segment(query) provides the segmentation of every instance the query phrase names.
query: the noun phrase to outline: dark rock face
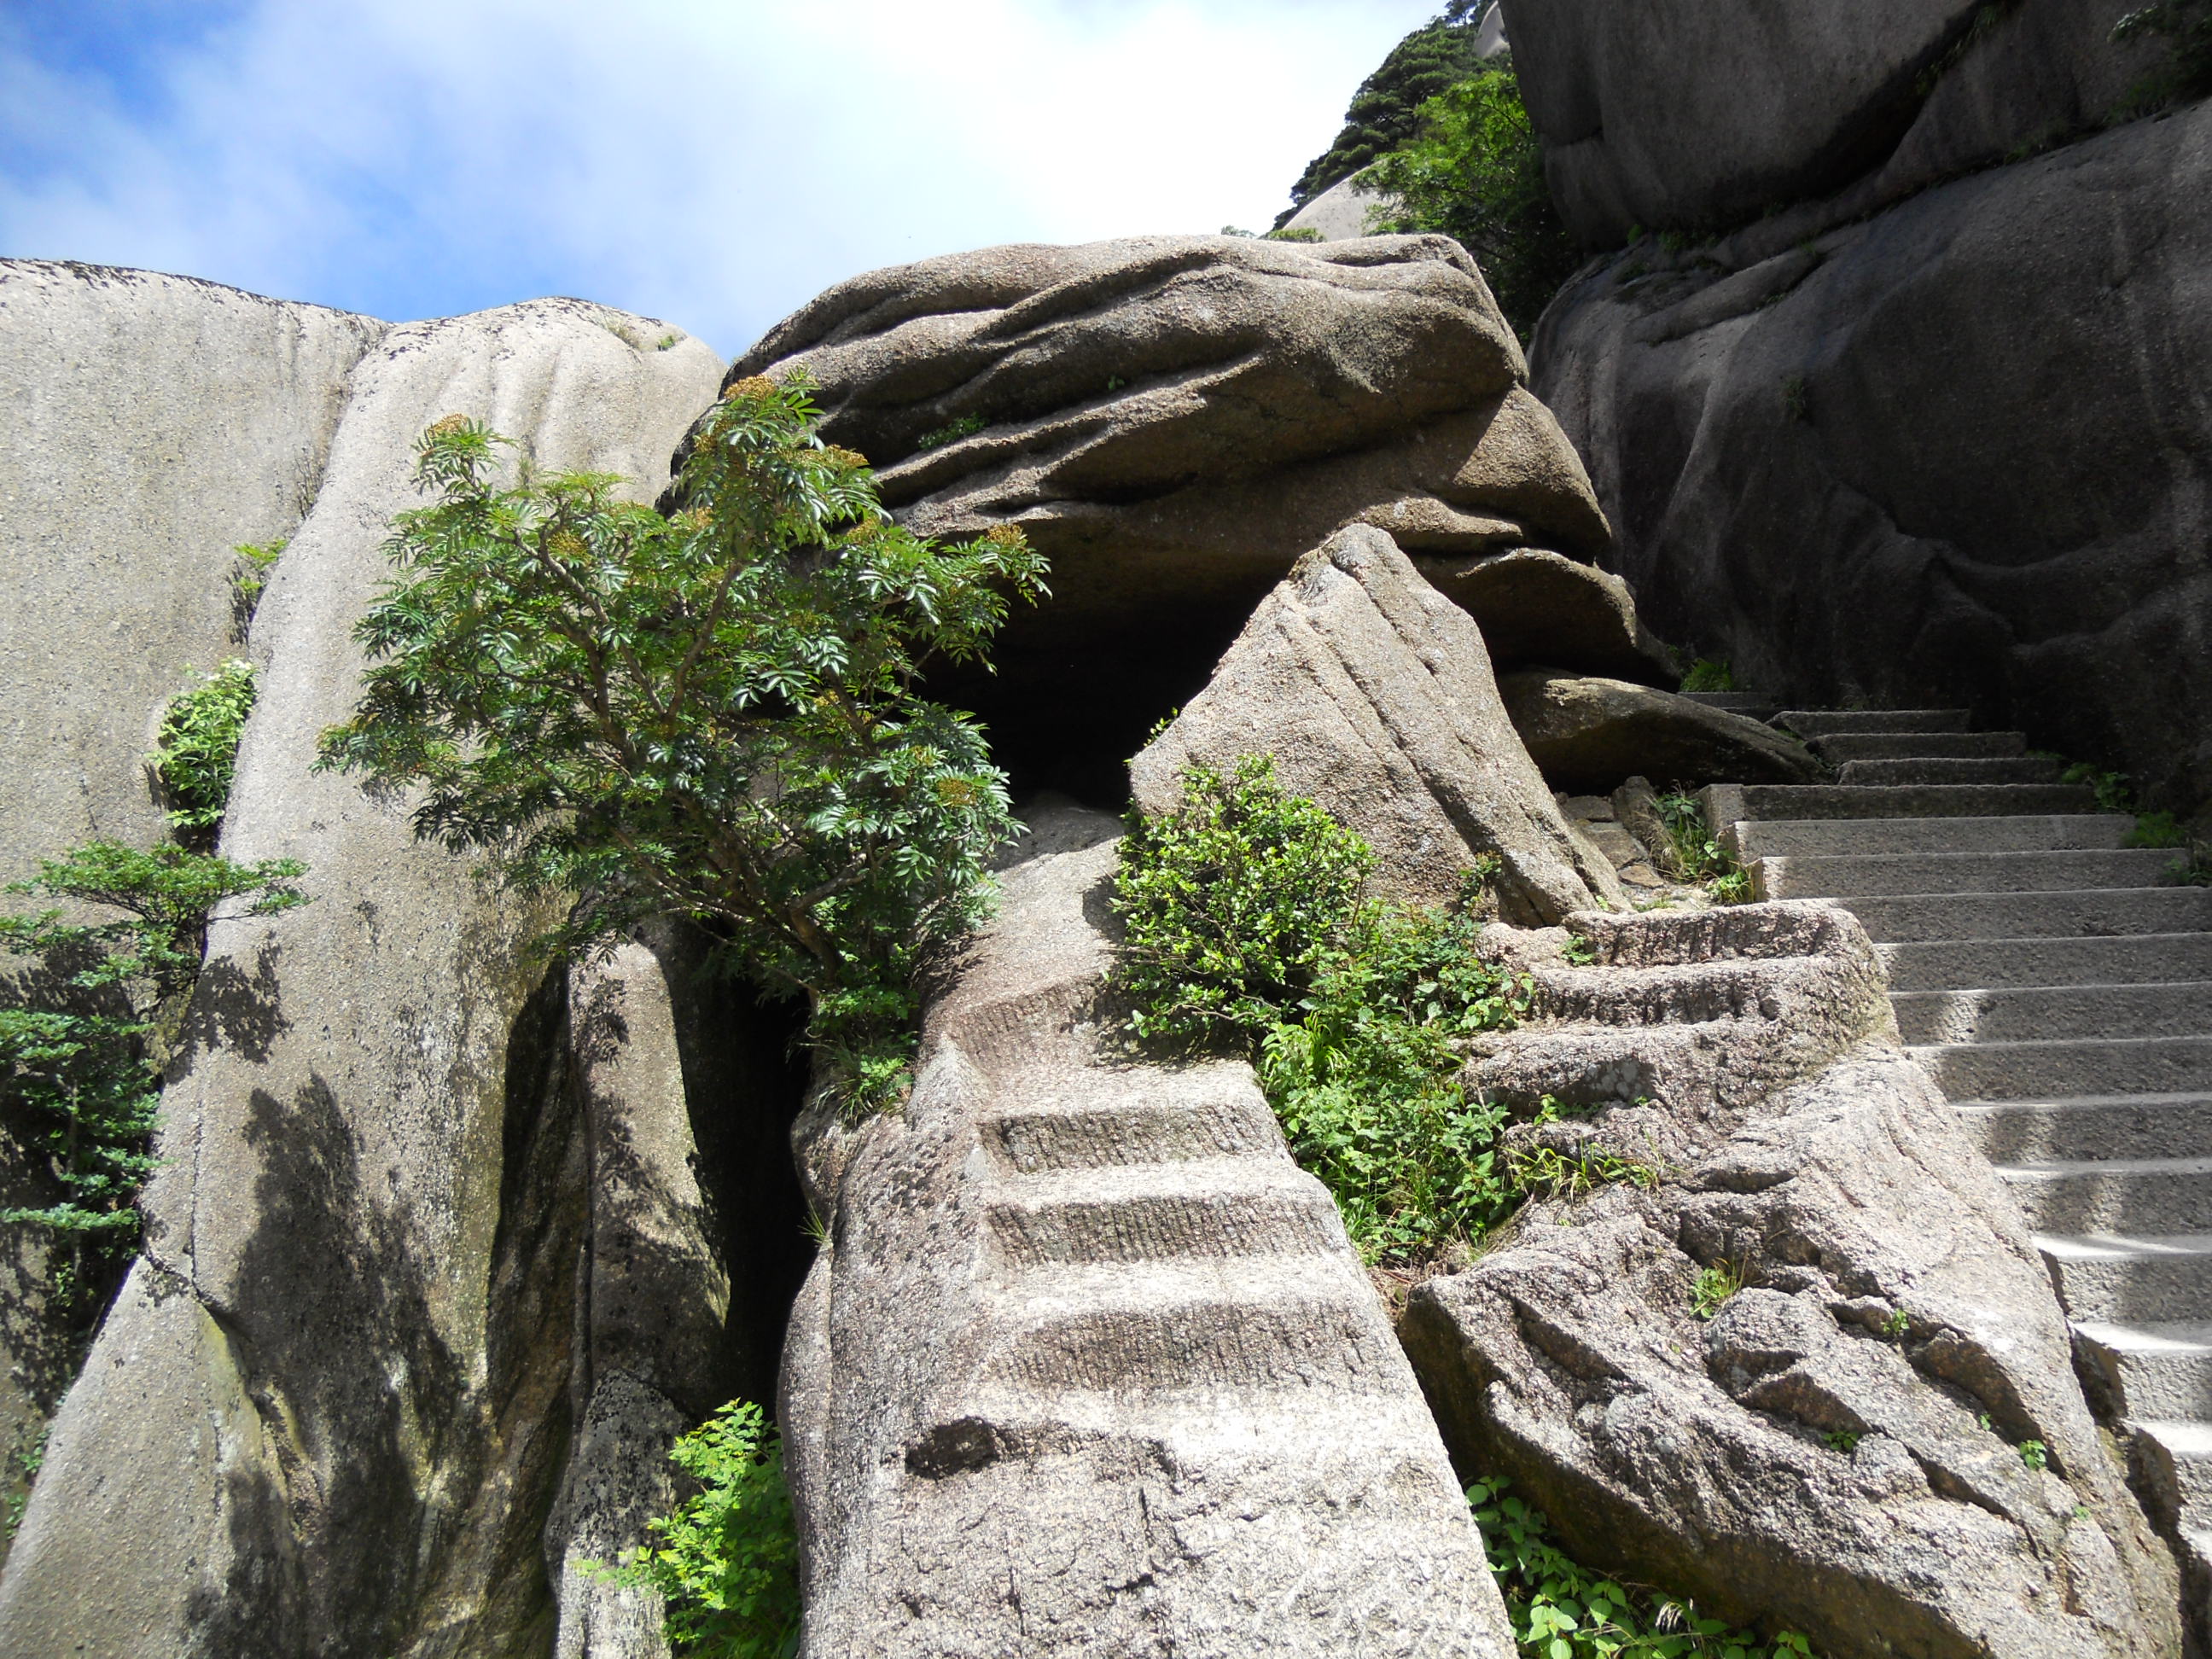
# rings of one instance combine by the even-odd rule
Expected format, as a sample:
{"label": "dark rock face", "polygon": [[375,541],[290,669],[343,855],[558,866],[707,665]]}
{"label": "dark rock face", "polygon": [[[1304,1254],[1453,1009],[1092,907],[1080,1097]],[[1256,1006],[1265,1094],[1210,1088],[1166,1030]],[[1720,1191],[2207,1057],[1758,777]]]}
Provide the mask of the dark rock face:
{"label": "dark rock face", "polygon": [[1998,9],[1973,0],[1873,0],[1847,7],[1721,8],[1681,0],[1627,7],[1596,0],[1507,0],[1507,21],[1523,96],[1545,144],[1547,181],[1571,228],[1589,247],[1620,246],[1636,228],[1724,230],[1784,209],[1766,250],[1779,252],[1806,233],[1791,205],[1832,197],[1826,222],[1841,223],[1943,179],[2095,122],[2123,98],[2151,64],[2154,47],[2115,48],[2107,39],[2127,0],[2027,0]]}
{"label": "dark rock face", "polygon": [[1671,787],[1691,787],[1714,781],[1790,784],[1818,781],[1824,769],[1802,744],[1754,720],[1644,685],[1539,669],[1501,676],[1498,687],[1509,717],[1547,783],[1555,790],[1608,795],[1632,778],[1645,773]]}
{"label": "dark rock face", "polygon": [[[1193,693],[1259,599],[1300,554],[1348,523],[1386,529],[1411,554],[1465,559],[1533,546],[1594,562],[1608,539],[1578,459],[1525,386],[1522,354],[1471,260],[1448,238],[1384,237],[1316,246],[1218,237],[1152,237],[1071,247],[1000,247],[868,274],[833,289],[771,332],[732,373],[808,371],[820,385],[825,435],[876,462],[887,505],[922,533],[959,536],[1017,523],[1053,561],[1053,602],[1013,618],[1000,641],[998,678],[948,681],[944,695],[984,714],[1020,783],[1115,798],[1120,765],[1153,722]],[[1111,697],[1072,695],[1077,687],[1112,686]]]}
{"label": "dark rock face", "polygon": [[[1881,968],[1856,921],[1826,904],[1796,903],[1632,917],[1577,916],[1597,965],[1534,969],[1541,1019],[1474,1064],[1470,1079],[1504,1099],[1557,1096],[1587,1110],[1511,1134],[1571,1159],[1601,1152],[1644,1164],[1651,1179],[1534,1203],[1473,1268],[1415,1289],[1402,1335],[1463,1467],[1507,1474],[1582,1558],[1694,1595],[1705,1611],[1801,1631],[1836,1659],[2170,1656],[2179,1651],[2174,1567],[2123,1482],[2074,1380],[2065,1322],[2019,1215],[1928,1078],[1897,1048]],[[1699,1273],[1727,1274],[1696,1304]]]}
{"label": "dark rock face", "polygon": [[1619,259],[1570,287],[1548,314],[1536,348],[1538,387],[1584,452],[1619,532],[1617,560],[1660,632],[1732,660],[1745,682],[1804,705],[1972,706],[1986,725],[2025,727],[2038,744],[2129,770],[2157,805],[2187,808],[2212,795],[2212,420],[2201,391],[2212,378],[2212,311],[2202,287],[2212,255],[2212,108],[2199,105],[1931,191],[1868,222],[1729,275],[1700,265],[1638,276]]}
{"label": "dark rock face", "polygon": [[902,1109],[850,1125],[824,1104],[800,1121],[801,1162],[832,1236],[793,1313],[782,1410],[807,1583],[809,1659],[996,1654],[1133,1659],[1364,1654],[1508,1659],[1514,1644],[1474,1524],[1413,1379],[1324,1188],[1294,1165],[1249,1067],[1239,1061],[1148,1065],[1122,1054],[1099,989],[1109,957],[1105,905],[1120,822],[1066,805],[1038,814],[1006,872],[1000,915],[966,949],[927,1018],[915,1087]]}

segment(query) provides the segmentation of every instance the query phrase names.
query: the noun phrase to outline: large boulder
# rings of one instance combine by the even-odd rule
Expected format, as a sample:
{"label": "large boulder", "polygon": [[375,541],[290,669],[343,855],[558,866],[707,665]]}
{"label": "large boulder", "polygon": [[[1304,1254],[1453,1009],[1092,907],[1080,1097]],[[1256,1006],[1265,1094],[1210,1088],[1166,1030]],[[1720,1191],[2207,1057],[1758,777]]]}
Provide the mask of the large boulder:
{"label": "large boulder", "polygon": [[1662,633],[1733,662],[1739,679],[1798,706],[1971,706],[1986,726],[2025,727],[2037,744],[2127,770],[2158,804],[2186,810],[2212,795],[2212,579],[2200,554],[2212,532],[2204,455],[2212,452],[2212,315],[2202,275],[2212,264],[2212,106],[2200,104],[1929,191],[1883,214],[1738,271],[1692,267],[1638,273],[1632,255],[1589,271],[1554,302],[1537,340],[1537,386],[1588,458],[1620,537],[1616,560]]}
{"label": "large boulder", "polygon": [[1823,778],[1825,769],[1802,744],[1756,720],[1650,687],[1611,679],[1538,669],[1502,675],[1498,684],[1507,714],[1547,783],[1555,790],[1608,795],[1631,778],[1647,774],[1671,787],[1693,787],[1713,782],[1802,785]]}
{"label": "large boulder", "polygon": [[[288,537],[313,501],[352,367],[387,327],[373,319],[268,299],[193,279],[83,264],[0,259],[0,566],[8,584],[0,634],[0,883],[27,877],[40,860],[100,837],[146,845],[166,830],[144,764],[165,701],[244,647],[234,545]],[[0,1228],[0,1498],[20,1498],[23,1462],[82,1355],[78,1316],[49,1305],[48,1233],[15,1224]],[[22,1125],[0,1123],[0,1206],[43,1208],[60,1197],[16,1137]]]}
{"label": "large boulder", "polygon": [[999,247],[868,274],[834,288],[773,330],[732,374],[808,372],[819,385],[826,437],[869,455],[901,520],[929,535],[968,535],[1012,522],[1053,560],[1053,603],[1012,620],[997,649],[1000,675],[945,680],[945,696],[984,714],[1018,780],[1109,799],[1119,793],[1119,767],[1155,720],[1194,692],[1254,606],[1300,554],[1348,523],[1386,528],[1412,554],[1461,558],[1534,546],[1590,562],[1609,539],[1578,460],[1524,386],[1522,353],[1472,260],[1448,238],[1411,235],[1306,245],[1233,237],[1149,237],[1082,246]]}
{"label": "large boulder", "polygon": [[1507,1659],[1515,1648],[1478,1534],[1407,1364],[1323,1188],[1294,1165],[1249,1066],[1233,1060],[1151,1065],[1121,1053],[1100,985],[1110,959],[1104,900],[1115,864],[1119,821],[1070,805],[1032,815],[1032,836],[1004,872],[1000,914],[952,965],[927,1016],[917,1081],[903,1109],[854,1125],[825,1101],[801,1121],[801,1159],[831,1237],[793,1312],[783,1401],[787,1461],[804,1550],[809,1659],[979,1655],[1212,1656],[1380,1654]]}
{"label": "large boulder", "polygon": [[[714,1332],[739,1295],[726,1281],[781,1273],[760,1261],[716,1264],[695,1192],[688,1055],[650,1003],[699,994],[631,955],[574,988],[528,957],[523,941],[546,921],[477,884],[465,861],[414,840],[404,799],[370,799],[353,778],[311,771],[318,732],[351,710],[362,660],[350,630],[390,568],[380,547],[392,512],[414,504],[409,447],[424,426],[459,410],[517,439],[538,464],[622,472],[649,495],[687,424],[712,398],[722,365],[696,340],[653,349],[661,325],[573,301],[550,301],[391,330],[354,368],[314,503],[278,569],[252,630],[264,687],[242,746],[222,849],[236,859],[300,858],[314,903],[277,918],[218,921],[167,1097],[145,1249],[62,1410],[0,1594],[0,1652],[117,1656],[518,1655],[546,1650],[560,1619],[575,1652],[647,1654],[615,1632],[637,1609],[556,1606],[547,1565],[617,1540],[654,1494],[633,1490],[676,1425],[739,1389]],[[611,1048],[605,1004],[624,994],[636,1064]],[[718,1107],[749,1104],[746,1079],[713,1076]],[[113,376],[166,374],[127,351]],[[716,1009],[705,1029],[726,1033],[743,1019]]]}
{"label": "large boulder", "polygon": [[1778,210],[1828,198],[1827,223],[1840,223],[1946,179],[2100,123],[2156,63],[2156,44],[2116,48],[2108,34],[2132,0],[2028,0],[1996,9],[1976,0],[1871,0],[1846,8],[1788,7],[1753,12],[1678,0],[1624,8],[1599,0],[1526,0],[1507,7],[1520,85],[1544,147],[1547,182],[1571,229],[1589,247],[1619,246],[1640,228],[1716,232],[1771,216],[1791,220],[1769,247],[1778,252],[1805,233],[1802,222]]}
{"label": "large boulder", "polygon": [[1705,1613],[1802,1632],[1833,1659],[2166,1656],[2179,1651],[2175,1569],[2128,1490],[2074,1379],[2064,1319],[2020,1216],[1929,1079],[1897,1047],[1881,966],[1858,924],[1838,908],[1803,903],[1574,920],[1595,963],[1533,968],[1539,1018],[1472,1063],[1469,1082],[1524,1108],[1550,1097],[1569,1109],[1508,1134],[1599,1185],[1537,1200],[1472,1268],[1415,1289],[1402,1332],[1462,1467],[1509,1477],[1580,1559],[1693,1595]]}
{"label": "large boulder", "polygon": [[1285,787],[1318,801],[1376,850],[1382,884],[1401,897],[1434,902],[1454,896],[1461,872],[1486,853],[1500,858],[1499,902],[1509,918],[1547,924],[1595,900],[1626,903],[1610,862],[1572,836],[1505,714],[1477,627],[1425,581],[1387,534],[1363,526],[1340,532],[1305,556],[1256,611],[1202,691],[1130,765],[1131,788],[1139,811],[1169,813],[1181,799],[1182,771],[1194,762],[1227,772],[1243,755],[1271,754]]}

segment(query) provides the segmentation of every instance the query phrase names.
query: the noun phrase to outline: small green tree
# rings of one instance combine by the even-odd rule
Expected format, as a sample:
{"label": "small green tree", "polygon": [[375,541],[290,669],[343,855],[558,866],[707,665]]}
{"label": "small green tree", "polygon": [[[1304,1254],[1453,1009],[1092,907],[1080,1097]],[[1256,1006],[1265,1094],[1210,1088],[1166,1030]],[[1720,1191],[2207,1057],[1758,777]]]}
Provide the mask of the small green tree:
{"label": "small green tree", "polygon": [[164,711],[151,760],[169,806],[168,819],[173,829],[186,835],[212,832],[226,811],[244,726],[257,696],[257,670],[252,662],[234,658],[222,663],[212,675],[193,671],[198,683],[172,698]]}
{"label": "small green tree", "polygon": [[497,475],[501,437],[459,416],[439,422],[418,442],[416,479],[434,504],[397,516],[388,550],[399,570],[356,630],[373,662],[354,718],[323,735],[319,765],[360,770],[380,786],[422,785],[417,836],[488,855],[488,871],[513,890],[578,896],[548,949],[590,949],[649,917],[681,915],[719,931],[739,968],[764,987],[810,998],[813,1039],[854,1059],[886,1052],[914,1015],[913,974],[926,951],[970,927],[988,907],[988,853],[1013,831],[1006,785],[974,720],[918,695],[918,677],[930,658],[981,663],[1012,600],[1042,596],[1044,561],[1010,527],[963,544],[938,546],[908,533],[884,514],[865,458],[822,443],[805,381],[738,380],[695,432],[673,515],[623,501],[608,474]]}
{"label": "small green tree", "polygon": [[11,1006],[0,1007],[0,1096],[46,1158],[64,1198],[53,1206],[0,1210],[0,1223],[32,1224],[66,1235],[74,1246],[63,1292],[88,1285],[87,1252],[110,1261],[134,1245],[140,1220],[135,1195],[155,1164],[149,1147],[162,1070],[173,1047],[204,955],[207,929],[221,905],[243,899],[235,915],[271,915],[306,902],[296,884],[305,867],[288,860],[244,866],[167,845],[146,853],[111,842],[94,842],[41,864],[38,876],[5,890],[120,912],[112,921],[71,921],[59,907],[26,915],[0,915],[0,950],[26,961]]}
{"label": "small green tree", "polygon": [[757,1404],[733,1401],[674,1444],[670,1457],[698,1487],[672,1514],[649,1523],[659,1541],[634,1552],[614,1570],[598,1569],[617,1583],[651,1587],[664,1597],[666,1635],[684,1659],[785,1659],[796,1651],[802,1628],[796,1532],[783,1471],[781,1441]]}
{"label": "small green tree", "polygon": [[1553,203],[1545,179],[1541,146],[1522,99],[1510,59],[1500,59],[1421,105],[1418,135],[1382,158],[1366,174],[1370,185],[1389,205],[1373,211],[1374,228],[1382,232],[1439,232],[1460,240],[1481,266],[1504,315],[1526,341],[1543,310],[1580,262],[1581,256]]}

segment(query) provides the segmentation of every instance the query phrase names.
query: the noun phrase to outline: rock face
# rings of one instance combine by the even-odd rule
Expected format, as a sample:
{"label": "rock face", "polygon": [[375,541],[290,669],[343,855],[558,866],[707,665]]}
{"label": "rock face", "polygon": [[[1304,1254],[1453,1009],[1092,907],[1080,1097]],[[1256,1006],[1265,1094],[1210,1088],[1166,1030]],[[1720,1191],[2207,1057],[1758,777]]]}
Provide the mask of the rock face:
{"label": "rock face", "polygon": [[1426,558],[1421,567],[1430,582],[1476,619],[1497,670],[1571,663],[1583,674],[1601,675],[1670,689],[1681,678],[1672,652],[1644,625],[1626,583],[1614,574],[1547,551],[1532,549],[1462,560]]}
{"label": "rock face", "polygon": [[1386,204],[1376,193],[1364,187],[1358,174],[1340,180],[1310,200],[1281,227],[1285,230],[1309,230],[1317,233],[1322,241],[1352,240],[1364,238],[1369,214]]}
{"label": "rock face", "polygon": [[[2212,252],[2212,112],[2201,103],[1927,189],[1959,167],[1929,161],[1908,200],[1858,186],[1673,255],[1643,244],[1585,272],[1548,311],[1533,351],[1534,385],[1585,455],[1619,538],[1613,559],[1662,635],[1733,662],[1741,681],[1799,706],[1971,706],[1983,726],[2025,728],[2036,744],[2129,772],[2154,804],[2186,811],[2212,795],[2212,580],[2204,568],[2212,425],[2198,391],[2212,371],[2212,316],[2200,279]],[[2026,0],[1944,71],[1913,132],[1943,117],[1965,132],[1985,115],[1993,150],[1960,138],[1942,157],[1996,160],[2021,125],[2060,131],[2106,93],[2067,93],[2070,62],[2124,83],[2142,62],[2101,42],[2115,6],[2052,7]],[[1771,71],[1814,104],[1828,83],[1784,53]],[[1682,9],[1607,9],[1607,28],[1637,29]],[[1721,81],[1674,80],[1639,59],[1634,76],[1684,96]],[[1540,73],[1586,82],[1596,71],[1569,53]],[[1702,111],[1735,106],[1735,82],[1724,95],[1688,97]],[[1691,191],[1696,171],[1680,160],[1662,181]],[[2094,37],[2070,58],[2050,30]],[[1545,53],[1523,40],[1523,76],[1536,76]]]}
{"label": "rock face", "polygon": [[1755,720],[1642,684],[1538,670],[1502,675],[1498,684],[1507,714],[1547,783],[1556,789],[1607,795],[1633,776],[1647,772],[1671,787],[1693,787],[1708,782],[1805,783],[1821,780],[1825,769],[1802,744]]}
{"label": "rock face", "polygon": [[2170,1655],[2179,1650],[2174,1569],[2123,1483],[2074,1381],[2066,1325],[2019,1216],[1929,1081],[1897,1048],[1881,969],[1858,924],[1838,908],[1800,902],[1632,918],[1576,917],[1598,965],[1537,969],[1540,1022],[1475,1063],[1471,1080],[1510,1101],[1553,1095],[1583,1110],[1516,1134],[1572,1161],[1606,1153],[1641,1164],[1648,1176],[1531,1205],[1506,1241],[1468,1271],[1417,1288],[1402,1332],[1457,1458],[1512,1480],[1579,1556],[1695,1595],[1703,1611],[1799,1631],[1837,1658]]}
{"label": "rock face", "polygon": [[1269,753],[1287,790],[1312,798],[1367,838],[1378,856],[1380,880],[1401,896],[1434,903],[1454,896],[1461,873],[1482,853],[1501,858],[1500,903],[1508,916],[1539,923],[1556,921],[1595,898],[1625,904],[1610,862],[1572,837],[1505,716],[1477,627],[1425,581],[1388,535],[1362,526],[1341,532],[1304,556],[1260,606],[1202,692],[1130,766],[1133,794],[1140,811],[1165,814],[1181,799],[1182,770],[1194,761],[1227,771],[1244,754]]}
{"label": "rock face", "polygon": [[903,1110],[854,1126],[819,1108],[801,1138],[802,1159],[833,1236],[793,1313],[784,1400],[787,1456],[805,1549],[810,1656],[1370,1654],[1509,1656],[1514,1647],[1477,1534],[1407,1364],[1324,1189],[1293,1165],[1249,1066],[1227,1061],[1163,1067],[1117,1055],[1102,1024],[1104,891],[1115,866],[1116,820],[1069,806],[1032,817],[1035,834],[1005,874],[1000,916],[973,942],[927,1014],[916,1087]]}
{"label": "rock face", "polygon": [[[100,836],[144,845],[164,828],[143,766],[166,699],[242,647],[231,548],[289,536],[313,497],[349,370],[386,327],[372,319],[270,300],[187,278],[45,261],[0,260],[0,538],[8,603],[0,606],[0,774],[9,781],[0,806],[0,883],[30,875],[37,861]],[[0,1234],[0,1496],[19,1492],[20,1462],[76,1368],[79,1334],[54,1324],[46,1306],[47,1234],[12,1225]],[[0,1146],[0,1205],[42,1207],[58,1198],[11,1139]]]}
{"label": "rock face", "polygon": [[1545,146],[1547,182],[1571,228],[1590,247],[1620,246],[1636,228],[1729,228],[1808,198],[1849,196],[1838,222],[2103,117],[2149,68],[2155,48],[2114,48],[2107,38],[2126,0],[2028,0],[1994,13],[1976,0],[1877,0],[1845,9],[1790,8],[1749,15],[1678,0],[1626,9],[1596,0],[1526,0],[1508,9],[1520,86]]}
{"label": "rock face", "polygon": [[[387,568],[380,547],[390,513],[410,504],[409,443],[428,422],[455,410],[486,419],[541,465],[613,470],[656,489],[684,426],[712,397],[720,363],[697,342],[639,348],[660,325],[570,301],[392,328],[353,370],[321,486],[255,620],[264,687],[242,750],[222,850],[239,860],[298,857],[314,904],[276,919],[218,921],[165,1112],[146,1250],[60,1416],[0,1595],[0,1652],[434,1656],[544,1652],[556,1629],[569,1653],[649,1653],[608,1636],[622,1611],[556,1605],[542,1556],[601,1547],[640,1501],[607,1473],[609,1434],[649,1471],[674,1423],[736,1393],[725,1352],[699,1376],[734,1297],[701,1231],[685,1113],[668,1030],[648,1004],[696,995],[631,953],[574,992],[518,948],[541,922],[479,890],[464,862],[413,841],[404,801],[370,801],[353,779],[309,771],[317,732],[350,709],[362,663],[349,631]],[[629,986],[627,1049],[600,1018],[613,982]],[[588,1295],[579,1297],[577,1261],[589,1245]]]}
{"label": "rock face", "polygon": [[[862,276],[830,290],[773,331],[732,374],[809,372],[820,385],[826,436],[872,458],[889,506],[920,532],[960,536],[1014,522],[1053,560],[1053,604],[1015,617],[1000,640],[998,681],[949,681],[945,696],[984,714],[1018,780],[1109,800],[1119,793],[1119,767],[1152,723],[1195,691],[1220,651],[1297,556],[1351,522],[1388,529],[1410,553],[1462,558],[1535,546],[1589,562],[1608,542],[1578,459],[1525,387],[1520,349],[1471,260],[1447,238],[1382,237],[1313,246],[1229,237],[1151,238],[1069,247],[1011,246],[939,258]],[[1112,698],[1067,696],[1077,682],[1114,686]]]}

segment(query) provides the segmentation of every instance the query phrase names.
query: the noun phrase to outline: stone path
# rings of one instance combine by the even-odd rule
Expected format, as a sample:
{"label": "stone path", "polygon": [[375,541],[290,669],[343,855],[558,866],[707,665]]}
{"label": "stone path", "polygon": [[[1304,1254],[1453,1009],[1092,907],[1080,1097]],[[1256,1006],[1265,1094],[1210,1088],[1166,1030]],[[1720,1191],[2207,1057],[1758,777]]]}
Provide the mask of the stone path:
{"label": "stone path", "polygon": [[1707,812],[1733,841],[1762,898],[1833,897],[1856,914],[1887,960],[1902,1037],[1949,1094],[2021,1202],[2074,1326],[2077,1360],[2103,1416],[2133,1431],[2138,1486],[2161,1526],[2185,1546],[2199,1584],[2212,1560],[2212,890],[2172,884],[2176,851],[2127,848],[2131,817],[2097,812],[2092,791],[2058,783],[2057,763],[2026,755],[2022,733],[1972,732],[1966,710],[1773,711],[1744,697],[1708,697],[1796,731],[1838,769],[1832,785],[1721,787],[1707,792]]}

